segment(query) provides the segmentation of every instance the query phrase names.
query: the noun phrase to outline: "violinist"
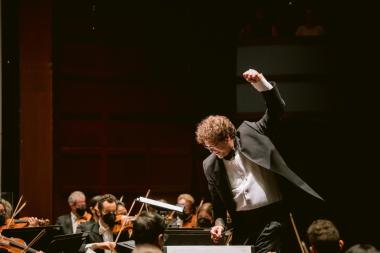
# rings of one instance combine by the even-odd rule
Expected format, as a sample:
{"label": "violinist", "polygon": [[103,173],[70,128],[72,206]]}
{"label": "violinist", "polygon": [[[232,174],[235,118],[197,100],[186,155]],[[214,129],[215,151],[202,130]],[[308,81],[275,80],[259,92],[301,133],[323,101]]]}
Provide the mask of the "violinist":
{"label": "violinist", "polygon": [[197,226],[197,218],[195,214],[195,203],[194,198],[190,194],[184,193],[185,194],[180,194],[177,199],[177,205],[180,205],[184,207],[183,212],[178,214],[178,224],[180,228],[193,228]]}
{"label": "violinist", "polygon": [[[100,252],[109,253],[113,251],[115,247],[116,243],[114,243],[114,235],[112,231],[115,224],[117,204],[116,205],[117,200],[113,195],[109,194],[105,194],[98,202],[98,214],[99,218],[98,222],[91,221],[84,223],[80,224],[77,229],[77,232],[84,232],[88,234],[84,245],[80,248],[80,252],[89,252],[93,251]],[[128,233],[122,233],[120,239],[124,241],[128,239]]]}
{"label": "violinist", "polygon": [[8,201],[4,199],[0,199],[0,224],[1,226],[6,224],[6,220],[10,218],[12,213],[12,207],[10,203]]}
{"label": "violinist", "polygon": [[213,214],[213,210],[212,203],[208,202],[204,203],[199,207],[199,208],[197,212],[197,227],[204,228],[211,228],[213,225],[214,221]]}
{"label": "violinist", "polygon": [[98,212],[98,202],[102,197],[102,195],[97,195],[93,197],[92,197],[89,202],[89,209],[91,213],[92,217],[92,219],[91,220],[97,223],[99,218],[97,214]]}
{"label": "violinist", "polygon": [[39,223],[43,223],[47,220],[40,220],[35,217],[24,217],[21,219],[11,219],[13,209],[11,205],[8,201],[4,199],[0,199],[0,231],[7,228],[12,228],[33,227],[38,226],[41,224]]}
{"label": "violinist", "polygon": [[125,204],[121,201],[117,200],[117,203],[116,201],[117,206],[116,215],[127,215],[128,213],[127,208],[126,210]]}
{"label": "violinist", "polygon": [[77,227],[80,223],[85,222],[91,219],[91,215],[86,210],[86,197],[84,193],[80,191],[74,191],[69,195],[68,199],[68,203],[71,210],[69,214],[62,215],[58,217],[56,221],[56,225],[61,225],[62,227],[63,234],[72,234],[77,232]]}

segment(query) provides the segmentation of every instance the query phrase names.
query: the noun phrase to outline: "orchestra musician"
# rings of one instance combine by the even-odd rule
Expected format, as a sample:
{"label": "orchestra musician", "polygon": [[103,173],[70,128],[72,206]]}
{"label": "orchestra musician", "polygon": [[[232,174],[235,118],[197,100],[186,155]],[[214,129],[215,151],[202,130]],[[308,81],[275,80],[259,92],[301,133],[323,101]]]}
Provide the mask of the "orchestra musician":
{"label": "orchestra musician", "polygon": [[35,217],[22,217],[19,219],[12,218],[12,214],[13,210],[12,206],[8,201],[4,199],[0,199],[0,232],[4,229],[11,228],[19,228],[30,227],[34,227],[42,225],[47,225],[49,222],[49,220],[45,220],[39,219]]}
{"label": "orchestra musician", "polygon": [[204,202],[199,208],[196,215],[197,215],[197,227],[202,228],[211,228],[213,225],[214,221],[213,214],[213,210],[212,203],[210,202]]}
{"label": "orchestra musician", "polygon": [[193,196],[187,193],[182,193],[184,194],[180,194],[177,198],[177,205],[183,206],[184,208],[182,213],[178,213],[177,217],[179,220],[178,224],[180,228],[195,228],[197,225],[197,218],[195,212],[195,202]]}
{"label": "orchestra musician", "polygon": [[98,209],[98,202],[102,197],[102,195],[96,195],[90,199],[89,204],[89,209],[92,217],[91,220],[95,222],[98,222],[98,215],[97,217]]}
{"label": "orchestra musician", "polygon": [[91,219],[91,214],[86,211],[86,198],[85,194],[81,191],[73,191],[69,196],[67,201],[71,211],[69,214],[65,214],[58,217],[56,221],[56,225],[62,226],[62,230],[63,234],[72,234],[77,232],[77,227],[80,223],[85,222]]}
{"label": "orchestra musician", "polygon": [[[115,250],[116,243],[114,242],[115,236],[113,233],[113,228],[115,224],[117,207],[117,199],[111,194],[105,194],[98,202],[98,214],[97,214],[99,218],[98,222],[90,221],[80,224],[77,229],[77,232],[83,232],[88,234],[85,243],[80,247],[80,252],[100,252],[109,253]],[[120,240],[127,241],[129,238],[128,234],[126,229],[125,233],[121,233]]]}

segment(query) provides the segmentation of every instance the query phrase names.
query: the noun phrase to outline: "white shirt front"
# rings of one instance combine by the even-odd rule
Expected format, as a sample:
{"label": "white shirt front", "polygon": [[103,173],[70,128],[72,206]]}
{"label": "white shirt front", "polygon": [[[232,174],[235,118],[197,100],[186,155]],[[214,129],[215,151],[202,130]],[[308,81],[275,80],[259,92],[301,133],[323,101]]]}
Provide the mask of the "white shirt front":
{"label": "white shirt front", "polygon": [[[111,230],[107,225],[107,227],[103,226],[99,221],[99,233],[102,237],[103,238],[103,242],[113,242],[113,234]],[[95,243],[89,243],[91,244],[86,244],[85,249],[87,250],[84,252],[89,253],[94,253],[95,247],[94,248]],[[113,253],[109,250],[104,250],[105,253]]]}
{"label": "white shirt front", "polygon": [[251,210],[274,203],[281,200],[282,196],[275,177],[271,172],[254,163],[244,156],[240,151],[236,151],[234,156],[229,160],[223,159],[227,174],[232,190],[233,199],[236,203],[236,211],[242,211]]}
{"label": "white shirt front", "polygon": [[[113,234],[111,230],[107,225],[107,227],[103,227],[101,223],[99,222],[100,227],[99,228],[99,233],[102,237],[104,242],[113,242]],[[111,251],[109,250],[104,250],[105,253],[111,253]]]}
{"label": "white shirt front", "polygon": [[70,212],[70,213],[72,224],[73,233],[75,234],[77,229],[78,223],[76,222],[78,218],[77,217],[74,213]]}

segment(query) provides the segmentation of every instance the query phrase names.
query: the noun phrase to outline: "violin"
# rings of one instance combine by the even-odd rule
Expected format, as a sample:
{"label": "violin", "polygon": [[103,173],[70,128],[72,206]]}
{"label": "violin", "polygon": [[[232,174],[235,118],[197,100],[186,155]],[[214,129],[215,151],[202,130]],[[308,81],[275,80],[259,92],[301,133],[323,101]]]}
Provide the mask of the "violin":
{"label": "violin", "polygon": [[[129,216],[118,214],[117,216],[116,214],[115,224],[112,229],[113,234],[119,234],[119,233],[124,231],[128,231],[129,235],[130,235],[133,228],[133,225],[132,220],[136,219],[135,218],[134,216]],[[126,222],[128,223],[124,224],[125,220],[125,217],[128,217]]]}
{"label": "violin", "polygon": [[[22,228],[30,226],[30,225],[35,226],[45,226],[50,224],[50,220],[48,219],[37,219],[30,217],[22,217],[18,219],[12,219],[10,218],[6,219],[5,224],[0,226],[0,232],[4,229],[8,229]],[[35,220],[37,222],[32,224],[31,225],[30,220],[31,220]]]}
{"label": "violin", "polygon": [[0,238],[0,252],[15,253],[20,253],[24,252],[29,253],[35,253],[42,252],[29,247],[27,247],[27,246],[24,240],[23,240],[19,238],[9,238],[2,236]]}
{"label": "violin", "polygon": [[[30,220],[34,218],[31,217],[22,217],[18,219],[12,219],[14,220],[8,219],[7,218],[6,223],[7,227],[9,223],[9,228],[19,228],[26,227],[30,225]],[[50,220],[48,219],[35,219],[37,224],[35,225],[42,226],[48,225],[50,224]]]}
{"label": "violin", "polygon": [[76,220],[76,223],[79,224],[89,221],[92,219],[92,215],[90,213],[86,212],[85,212],[83,216]]}

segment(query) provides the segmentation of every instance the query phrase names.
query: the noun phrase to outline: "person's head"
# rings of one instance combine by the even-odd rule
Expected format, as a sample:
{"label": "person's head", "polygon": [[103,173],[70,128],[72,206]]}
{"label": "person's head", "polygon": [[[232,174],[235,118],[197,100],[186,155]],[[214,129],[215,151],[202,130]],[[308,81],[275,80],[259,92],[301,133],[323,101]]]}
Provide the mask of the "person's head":
{"label": "person's head", "polygon": [[114,195],[110,194],[105,194],[99,199],[98,204],[98,209],[99,209],[98,213],[99,219],[99,223],[101,223],[101,225],[105,226],[105,225],[112,229],[112,228],[115,224],[116,216],[117,203],[116,205],[117,200]]}
{"label": "person's head", "polygon": [[98,207],[98,201],[101,199],[102,195],[95,195],[97,196],[92,197],[89,202],[89,208],[92,215],[92,219],[96,222],[97,222],[99,218],[98,215],[99,210]]}
{"label": "person's head", "polygon": [[189,194],[185,193],[181,194],[177,197],[177,205],[183,206],[184,207],[183,212],[178,214],[178,217],[183,220],[187,220],[189,218],[194,214],[195,210],[195,202],[193,196]]}
{"label": "person's head", "polygon": [[325,219],[318,219],[313,221],[307,230],[307,236],[309,241],[310,251],[312,253],[333,253],[342,252],[344,244],[343,240],[341,240],[339,232],[335,225],[329,220]]}
{"label": "person's head", "polygon": [[164,238],[165,222],[163,218],[159,214],[143,211],[140,216],[138,216],[133,222],[133,228],[132,239],[134,239],[136,245],[145,244],[147,243],[155,245],[161,248],[164,243]]}
{"label": "person's head", "polygon": [[86,210],[86,197],[84,193],[80,191],[75,191],[71,193],[68,198],[68,203],[71,209],[72,213],[73,213],[79,217],[82,217],[84,214]]}
{"label": "person's head", "polygon": [[6,200],[4,199],[0,199],[0,225],[1,225],[5,224],[6,219],[10,218],[12,213],[12,207],[10,203]]}
{"label": "person's head", "polygon": [[222,158],[228,155],[234,148],[234,140],[236,133],[236,128],[228,118],[224,116],[216,115],[212,115],[202,120],[197,126],[196,135],[196,139],[198,143],[202,145],[207,149],[214,154],[219,158]]}
{"label": "person's head", "polygon": [[380,251],[376,249],[373,245],[367,244],[355,244],[345,251],[345,253],[380,253]]}
{"label": "person's head", "polygon": [[121,201],[117,200],[116,205],[117,203],[116,215],[127,215],[128,213],[127,208],[126,210],[125,204]]}
{"label": "person's head", "polygon": [[132,253],[162,253],[162,250],[155,245],[151,244],[140,244],[142,245],[137,245],[135,249],[133,249]]}
{"label": "person's head", "polygon": [[211,203],[209,202],[207,202],[203,204],[202,205],[198,210],[197,215],[197,222],[198,226],[204,228],[208,228],[212,227],[214,219],[213,216],[213,208]]}

